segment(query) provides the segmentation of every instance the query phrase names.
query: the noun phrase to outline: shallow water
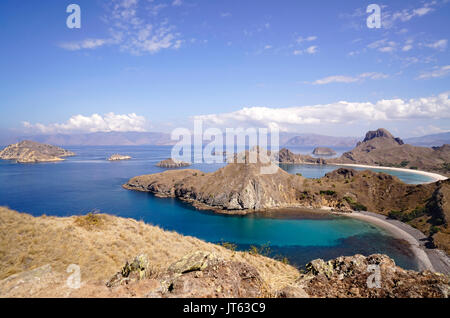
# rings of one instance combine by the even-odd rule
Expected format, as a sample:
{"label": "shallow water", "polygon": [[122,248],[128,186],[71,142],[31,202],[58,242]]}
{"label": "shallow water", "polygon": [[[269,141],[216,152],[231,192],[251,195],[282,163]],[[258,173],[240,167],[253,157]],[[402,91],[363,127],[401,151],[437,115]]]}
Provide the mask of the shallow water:
{"label": "shallow water", "polygon": [[[327,214],[289,213],[262,213],[246,216],[221,215],[206,211],[198,211],[189,205],[178,200],[157,198],[150,194],[125,190],[120,186],[133,176],[164,171],[164,169],[154,166],[157,162],[170,156],[170,147],[161,146],[133,147],[66,147],[77,153],[77,157],[72,157],[63,162],[31,164],[17,164],[7,161],[0,161],[0,204],[16,210],[38,216],[43,214],[61,216],[84,214],[93,210],[120,216],[133,218],[184,234],[194,236],[210,242],[228,242],[236,244],[240,249],[247,249],[252,245],[270,245],[272,256],[285,256],[294,264],[301,266],[315,258],[329,259],[342,255],[385,253],[394,258],[399,265],[411,269],[417,269],[417,265],[409,250],[405,247],[403,242],[393,238],[383,229],[355,219]],[[306,177],[319,177],[337,167],[308,165],[285,168],[291,173],[299,171]],[[132,156],[133,160],[112,162],[105,160],[114,152]],[[207,172],[215,171],[224,164],[195,164],[191,167]],[[387,171],[409,181],[413,180],[417,176],[402,176],[393,171]]]}

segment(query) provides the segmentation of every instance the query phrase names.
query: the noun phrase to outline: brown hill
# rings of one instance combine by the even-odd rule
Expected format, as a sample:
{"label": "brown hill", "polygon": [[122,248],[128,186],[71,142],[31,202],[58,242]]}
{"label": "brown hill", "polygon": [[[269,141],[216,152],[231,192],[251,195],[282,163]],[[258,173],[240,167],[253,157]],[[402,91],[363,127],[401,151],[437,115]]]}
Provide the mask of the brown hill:
{"label": "brown hill", "polygon": [[444,145],[440,147],[426,148],[428,147],[420,147],[404,144],[400,138],[396,138],[385,129],[381,128],[375,131],[369,131],[366,135],[363,141],[358,143],[356,147],[352,150],[343,154],[340,158],[327,160],[331,163],[339,163],[362,164],[382,166],[400,167],[440,172],[446,174],[450,174],[450,145]]}
{"label": "brown hill", "polygon": [[16,144],[9,145],[0,152],[0,159],[7,160],[14,160],[19,163],[30,163],[43,162],[60,161],[64,160],[60,157],[74,156],[74,153],[61,148],[56,146],[49,145],[27,140],[20,142]]}
{"label": "brown hill", "polygon": [[[448,297],[449,281],[448,276],[427,271],[422,272],[406,271],[395,265],[394,261],[385,255],[380,255],[340,257],[326,262],[320,259],[309,262],[303,274],[291,266],[255,253],[237,251],[148,225],[140,221],[101,214],[66,217],[34,217],[0,207],[0,297],[202,297],[418,297]],[[382,279],[380,288],[369,288],[367,281],[372,272],[367,270],[370,265],[379,267]],[[80,284],[78,288],[68,285],[74,272],[66,271],[75,265],[80,267]]]}

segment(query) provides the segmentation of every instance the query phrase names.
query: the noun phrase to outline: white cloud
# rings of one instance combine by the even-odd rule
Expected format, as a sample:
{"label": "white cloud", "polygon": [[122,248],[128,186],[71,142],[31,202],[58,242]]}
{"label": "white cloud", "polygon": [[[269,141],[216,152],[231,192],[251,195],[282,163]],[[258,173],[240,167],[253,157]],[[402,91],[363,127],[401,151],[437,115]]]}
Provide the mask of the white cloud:
{"label": "white cloud", "polygon": [[94,114],[90,116],[76,115],[72,116],[66,123],[56,123],[45,125],[40,123],[32,124],[28,122],[23,122],[24,127],[30,130],[37,131],[41,133],[60,133],[83,132],[108,132],[115,131],[119,132],[134,131],[142,132],[147,130],[148,122],[143,116],[139,116],[134,113],[128,114],[115,114],[111,112],[104,115]]}
{"label": "white cloud", "polygon": [[397,43],[393,41],[389,41],[386,39],[382,39],[373,42],[367,45],[368,48],[372,49],[376,49],[381,52],[386,53],[392,52],[395,50]]}
{"label": "white cloud", "polygon": [[229,12],[223,12],[222,14],[221,12],[221,17],[226,18],[226,17],[230,17],[231,15],[231,13]]}
{"label": "white cloud", "polygon": [[278,127],[285,131],[298,131],[299,125],[340,124],[348,124],[357,123],[363,121],[390,121],[412,119],[437,119],[450,118],[450,107],[449,92],[435,96],[405,100],[401,99],[381,100],[375,103],[367,102],[350,102],[342,101],[330,104],[309,106],[282,108],[256,107],[247,107],[231,113],[203,115],[193,117],[193,119],[203,120],[207,126],[226,127],[234,127],[238,126],[249,127]]}
{"label": "white cloud", "polygon": [[95,49],[99,47],[103,46],[111,42],[107,39],[86,39],[86,40],[75,42],[66,42],[59,44],[60,47],[67,50],[71,51],[75,51],[83,49]]}
{"label": "white cloud", "polygon": [[440,50],[442,51],[446,49],[448,41],[447,39],[442,39],[435,42],[429,44],[425,44],[425,46],[435,49]]}
{"label": "white cloud", "polygon": [[444,65],[446,66],[436,67],[431,71],[428,72],[424,72],[417,77],[416,79],[423,79],[438,78],[446,76],[450,73],[450,65]]}
{"label": "white cloud", "polygon": [[296,41],[299,44],[303,42],[309,42],[317,40],[318,37],[316,36],[309,36],[305,38],[301,36],[297,38]]}
{"label": "white cloud", "polygon": [[309,47],[304,51],[309,54],[313,54],[317,53],[318,49],[318,47],[316,46],[311,46]]}
{"label": "white cloud", "polygon": [[421,17],[426,15],[434,11],[433,5],[434,6],[438,3],[435,1],[430,1],[432,2],[425,3],[422,7],[413,9],[404,9],[396,12],[392,12],[388,10],[384,10],[382,16],[382,26],[385,28],[390,28],[398,21],[402,22],[406,22],[416,17]]}
{"label": "white cloud", "polygon": [[414,47],[412,45],[408,44],[404,46],[403,45],[402,51],[406,51],[405,52],[410,50]]}
{"label": "white cloud", "polygon": [[351,76],[339,75],[329,76],[312,82],[312,84],[317,85],[321,85],[333,83],[352,83],[361,81],[365,79],[373,79],[371,80],[383,79],[388,78],[388,75],[382,73],[372,72],[365,72],[367,73],[363,73],[356,76]]}
{"label": "white cloud", "polygon": [[181,6],[182,4],[182,0],[175,0],[172,2],[172,6]]}
{"label": "white cloud", "polygon": [[[118,45],[121,50],[137,55],[148,53],[153,54],[165,49],[178,49],[184,41],[180,39],[181,35],[175,31],[176,27],[165,18],[159,16],[161,11],[168,6],[165,4],[156,4],[151,1],[145,1],[140,6],[140,0],[111,0],[107,5],[107,11],[104,19],[109,28],[110,36],[106,39],[91,39],[75,42],[65,42],[59,45],[62,49],[73,50],[91,49],[100,47],[107,44],[114,45]],[[172,6],[178,6],[182,4],[181,0],[173,0]]]}

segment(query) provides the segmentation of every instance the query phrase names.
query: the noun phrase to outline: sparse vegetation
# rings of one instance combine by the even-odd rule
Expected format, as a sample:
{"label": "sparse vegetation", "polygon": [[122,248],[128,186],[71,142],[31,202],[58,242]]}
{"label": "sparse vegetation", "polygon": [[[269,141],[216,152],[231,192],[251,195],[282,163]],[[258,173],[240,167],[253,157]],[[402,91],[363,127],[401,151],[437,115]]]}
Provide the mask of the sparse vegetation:
{"label": "sparse vegetation", "polygon": [[320,190],[320,194],[323,195],[335,195],[336,193],[336,191],[330,190]]}
{"label": "sparse vegetation", "polygon": [[405,160],[401,162],[400,165],[402,167],[406,167],[409,163],[410,162]]}
{"label": "sparse vegetation", "polygon": [[98,211],[93,211],[83,216],[77,216],[74,222],[75,224],[76,225],[85,228],[89,230],[98,229],[104,224],[102,215],[98,214]]}
{"label": "sparse vegetation", "polygon": [[367,207],[360,203],[356,202],[353,198],[347,196],[343,198],[343,199],[348,202],[352,210],[357,211],[367,211]]}

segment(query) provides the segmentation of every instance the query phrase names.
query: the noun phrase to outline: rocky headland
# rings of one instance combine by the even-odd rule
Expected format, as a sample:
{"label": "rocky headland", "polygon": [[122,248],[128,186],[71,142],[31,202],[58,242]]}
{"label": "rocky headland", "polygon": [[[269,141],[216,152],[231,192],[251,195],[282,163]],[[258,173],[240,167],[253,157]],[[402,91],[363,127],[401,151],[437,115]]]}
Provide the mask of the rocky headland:
{"label": "rocky headland", "polygon": [[186,167],[191,165],[190,163],[177,160],[170,158],[169,159],[163,160],[156,164],[156,166],[163,168],[173,168]]}
{"label": "rocky headland", "polygon": [[[83,216],[61,217],[35,217],[0,207],[0,297],[156,297],[160,298],[181,297],[300,297],[308,298],[325,297],[380,297],[447,298],[450,290],[449,276],[428,271],[419,272],[401,269],[386,255],[375,254],[366,257],[361,255],[348,256],[326,261],[319,259],[311,261],[303,272],[285,263],[248,251],[239,251],[177,234],[131,219],[126,219],[104,214],[90,214]],[[66,270],[73,264],[79,266],[81,277],[79,288],[71,288],[67,283],[72,272]],[[371,266],[379,269],[381,279],[378,286],[373,286]]]}
{"label": "rocky headland", "polygon": [[363,141],[357,143],[356,147],[352,150],[343,154],[340,158],[327,160],[328,163],[345,164],[362,164],[376,166],[395,167],[399,168],[416,169],[441,173],[450,175],[450,145],[446,144],[439,147],[431,147],[433,148],[413,146],[405,143],[399,138],[394,136],[385,129],[381,128],[375,131],[368,131]]}
{"label": "rocky headland", "polygon": [[309,155],[300,154],[296,154],[286,148],[283,148],[278,152],[277,157],[277,161],[282,164],[325,164],[328,162],[324,159],[320,158],[316,158]]}
{"label": "rocky headland", "polygon": [[132,157],[127,155],[114,154],[112,155],[108,158],[108,161],[113,161],[128,160],[132,159]]}
{"label": "rocky headland", "polygon": [[63,161],[62,157],[74,156],[76,154],[59,147],[45,144],[38,143],[33,141],[26,140],[15,144],[10,145],[3,149],[0,153],[0,159],[7,160],[13,160],[19,163],[31,163],[46,162]]}

